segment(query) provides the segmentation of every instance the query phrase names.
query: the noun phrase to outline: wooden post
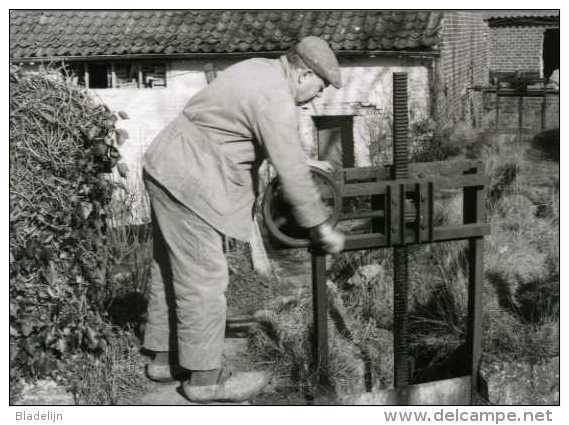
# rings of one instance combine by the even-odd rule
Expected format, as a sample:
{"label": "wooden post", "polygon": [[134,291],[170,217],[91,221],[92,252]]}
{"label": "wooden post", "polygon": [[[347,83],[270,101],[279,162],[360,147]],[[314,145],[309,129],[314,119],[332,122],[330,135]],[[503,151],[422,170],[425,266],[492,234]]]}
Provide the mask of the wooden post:
{"label": "wooden post", "polygon": [[[483,237],[477,237],[468,239],[468,261],[469,265],[468,278],[468,301],[467,346],[467,352],[470,353],[471,383],[471,397],[470,402],[472,403],[479,391],[479,373],[481,353],[482,337],[482,301],[483,279],[484,268],[483,267],[483,259],[484,241]],[[473,187],[463,189],[464,196],[463,209],[463,220],[465,224],[474,223],[484,220],[485,200],[485,189]]]}
{"label": "wooden post", "polygon": [[204,71],[206,79],[207,84],[210,84],[217,76],[217,71],[214,64],[212,63],[208,63],[204,65]]}
{"label": "wooden post", "polygon": [[496,88],[495,100],[496,104],[495,106],[496,110],[495,122],[496,121],[495,125],[496,129],[499,129],[500,109],[500,97],[499,93],[500,89],[499,82]]}
{"label": "wooden post", "polygon": [[518,102],[518,140],[520,143],[522,139],[523,127],[523,93],[519,93]]}
{"label": "wooden post", "polygon": [[137,65],[138,69],[138,88],[144,88],[143,74],[142,69],[142,65],[140,64]]}
{"label": "wooden post", "polygon": [[546,126],[546,122],[547,102],[547,82],[544,78],[543,83],[542,103],[541,114],[541,130],[545,130]]}
{"label": "wooden post", "polygon": [[88,65],[85,61],[84,66],[84,78],[85,88],[89,89],[89,78],[90,80]]}
{"label": "wooden post", "polygon": [[116,73],[115,64],[113,61],[111,64],[111,88],[116,88],[117,86],[117,82]]}
{"label": "wooden post", "polygon": [[311,256],[312,262],[312,278],[313,300],[313,359],[315,375],[314,380],[315,384],[325,384],[327,380],[328,352],[327,305],[326,266],[326,255],[320,252],[313,252]]}
{"label": "wooden post", "polygon": [[[387,237],[386,229],[387,223],[384,217],[378,217],[376,218],[372,218],[371,222],[372,224],[372,232],[377,233],[384,233]],[[386,195],[376,195],[371,197],[371,206],[372,210],[377,211],[382,209],[385,211]],[[378,182],[381,178],[379,175],[377,179]]]}
{"label": "wooden post", "polygon": [[[407,405],[407,388],[409,381],[408,315],[408,250],[405,244],[405,185],[399,185],[398,190],[391,194],[392,238],[396,236],[395,241],[401,245],[393,247],[393,261],[394,273],[393,277],[394,321],[393,327],[394,345],[394,385],[398,392],[398,405]],[[407,73],[393,73],[393,179],[405,179],[409,177],[408,164],[408,114]],[[397,235],[393,235],[394,225],[398,225],[396,231]]]}

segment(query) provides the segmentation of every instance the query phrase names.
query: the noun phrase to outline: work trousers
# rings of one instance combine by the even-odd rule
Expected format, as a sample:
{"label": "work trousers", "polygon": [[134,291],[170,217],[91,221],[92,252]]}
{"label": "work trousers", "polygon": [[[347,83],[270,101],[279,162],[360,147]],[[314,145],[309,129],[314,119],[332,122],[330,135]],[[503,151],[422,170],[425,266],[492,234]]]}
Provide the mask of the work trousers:
{"label": "work trousers", "polygon": [[188,208],[179,202],[154,180],[146,175],[145,180],[152,208],[153,241],[153,257],[147,321],[144,339],[144,348],[153,351],[177,351],[180,366],[192,370],[207,370],[221,367],[226,317],[226,302],[225,293],[228,283],[228,267],[223,251],[222,235]]}

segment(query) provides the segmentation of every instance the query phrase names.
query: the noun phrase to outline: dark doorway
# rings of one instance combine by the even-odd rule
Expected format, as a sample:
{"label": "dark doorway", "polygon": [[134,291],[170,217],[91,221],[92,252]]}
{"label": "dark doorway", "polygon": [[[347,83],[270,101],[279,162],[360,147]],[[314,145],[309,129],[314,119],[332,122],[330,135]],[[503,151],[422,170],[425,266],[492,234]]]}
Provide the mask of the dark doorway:
{"label": "dark doorway", "polygon": [[110,88],[108,68],[107,64],[88,64],[89,78],[89,88],[97,89],[102,88]]}
{"label": "dark doorway", "polygon": [[549,29],[544,31],[543,46],[543,75],[545,79],[549,79],[553,71],[560,68],[560,34],[559,29]]}
{"label": "dark doorway", "polygon": [[334,116],[317,116],[313,117],[317,131],[318,155],[318,159],[328,161],[336,168],[347,168],[355,166],[353,132],[353,116],[349,115],[336,115]]}

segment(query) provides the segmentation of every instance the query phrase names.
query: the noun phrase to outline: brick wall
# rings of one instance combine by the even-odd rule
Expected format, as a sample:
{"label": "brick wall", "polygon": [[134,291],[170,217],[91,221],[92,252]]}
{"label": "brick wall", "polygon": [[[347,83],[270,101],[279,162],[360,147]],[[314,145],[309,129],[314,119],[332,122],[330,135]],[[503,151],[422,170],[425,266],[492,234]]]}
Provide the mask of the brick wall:
{"label": "brick wall", "polygon": [[498,27],[491,27],[489,34],[489,61],[491,70],[509,72],[518,70],[539,72],[543,77],[543,35],[546,29],[559,27],[554,25],[541,25],[539,26],[520,26]]}
{"label": "brick wall", "polygon": [[[541,25],[507,26],[489,27],[489,70],[506,72],[523,71],[533,71],[543,77],[543,42],[544,32],[548,29],[559,28],[558,25],[539,24]],[[552,94],[546,98],[545,102],[540,98],[524,98],[521,103],[523,116],[522,123],[522,130],[537,132],[542,128],[559,128],[559,94]],[[500,98],[500,115],[498,128],[504,131],[517,131],[519,124],[519,116],[520,104],[518,98]],[[485,109],[494,113],[496,102],[494,95],[486,97]],[[541,116],[545,107],[545,117]]]}
{"label": "brick wall", "polygon": [[448,120],[452,122],[463,121],[473,126],[480,126],[483,112],[481,95],[468,89],[475,85],[485,85],[488,81],[488,27],[484,20],[484,13],[473,11],[455,11],[453,12],[446,12],[443,20],[442,39],[440,50],[441,54],[437,74],[437,86],[435,90],[438,119]]}
{"label": "brick wall", "polygon": [[382,149],[391,145],[392,113],[392,73],[405,71],[408,75],[408,104],[411,124],[429,118],[430,114],[431,99],[429,89],[429,68],[416,60],[379,57],[371,58],[353,58],[341,58],[342,76],[345,86],[342,90],[328,89],[321,98],[317,99],[310,104],[300,108],[300,122],[301,140],[307,156],[316,157],[317,152],[316,129],[312,117],[326,115],[354,115],[354,146],[355,166],[370,166],[374,158],[372,152],[378,152],[377,147],[371,147],[371,133],[379,137],[373,143],[380,143]]}

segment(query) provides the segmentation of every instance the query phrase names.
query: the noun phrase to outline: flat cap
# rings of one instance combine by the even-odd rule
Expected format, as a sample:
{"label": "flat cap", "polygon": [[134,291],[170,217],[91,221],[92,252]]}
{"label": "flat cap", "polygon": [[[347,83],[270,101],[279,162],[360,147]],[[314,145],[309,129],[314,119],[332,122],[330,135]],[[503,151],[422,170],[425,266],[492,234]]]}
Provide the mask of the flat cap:
{"label": "flat cap", "polygon": [[335,54],[326,41],[316,36],[309,36],[302,39],[295,47],[296,52],[310,69],[316,73],[320,77],[338,89],[342,87],[342,82],[340,68]]}

